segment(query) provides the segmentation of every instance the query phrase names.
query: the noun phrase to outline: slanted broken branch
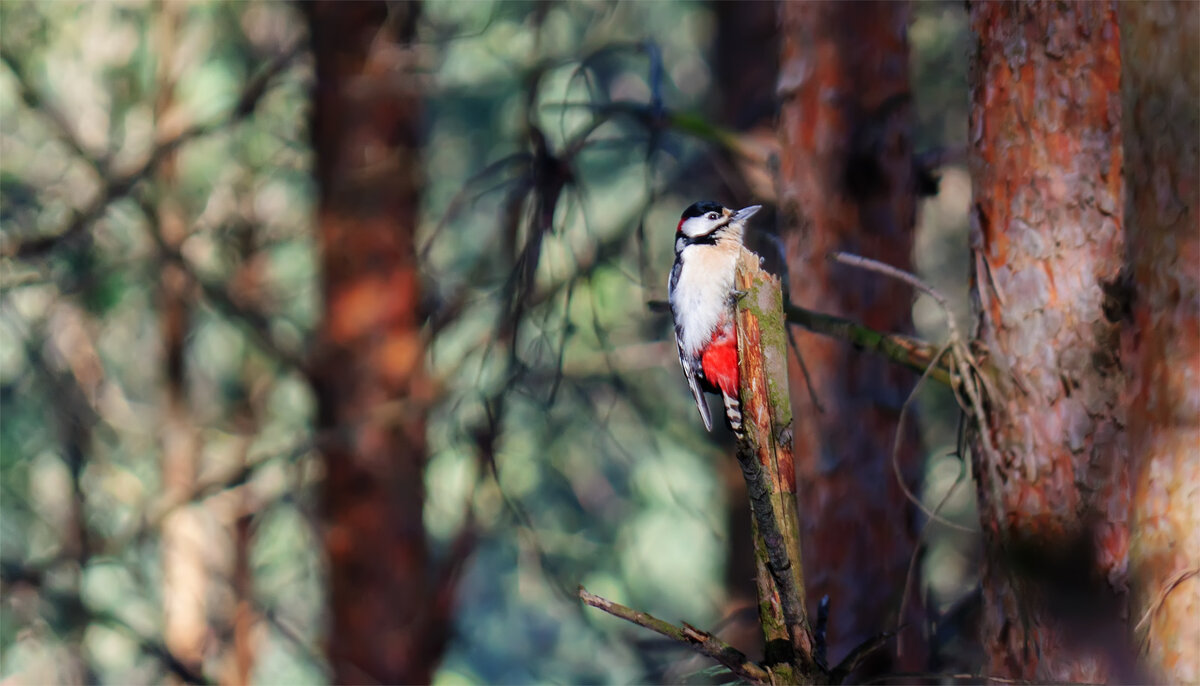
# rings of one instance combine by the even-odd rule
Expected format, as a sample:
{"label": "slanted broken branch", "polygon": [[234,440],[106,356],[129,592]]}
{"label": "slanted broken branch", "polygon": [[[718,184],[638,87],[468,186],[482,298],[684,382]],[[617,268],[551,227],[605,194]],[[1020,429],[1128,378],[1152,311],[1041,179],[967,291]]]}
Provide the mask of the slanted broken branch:
{"label": "slanted broken branch", "polygon": [[761,269],[758,256],[744,249],[737,268],[736,289],[746,292],[737,307],[740,388],[744,433],[736,453],[746,481],[752,509],[760,614],[766,645],[766,661],[791,663],[798,671],[792,678],[797,682],[811,680],[820,669],[815,662],[815,643],[804,603],[804,584],[799,543],[798,515],[795,499],[796,486],[792,449],[792,418],[787,379],[787,335],[780,281]]}

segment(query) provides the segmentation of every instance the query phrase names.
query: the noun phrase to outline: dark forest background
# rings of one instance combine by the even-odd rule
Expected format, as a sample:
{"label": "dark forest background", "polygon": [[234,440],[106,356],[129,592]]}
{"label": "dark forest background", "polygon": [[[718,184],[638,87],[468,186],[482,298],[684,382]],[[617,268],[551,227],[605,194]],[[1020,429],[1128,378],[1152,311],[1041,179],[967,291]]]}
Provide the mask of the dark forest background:
{"label": "dark forest background", "polygon": [[[1195,369],[1195,250],[1167,264],[1125,234],[1120,102],[1140,102],[1128,74],[1181,74],[1139,121],[1173,121],[1180,174],[1128,196],[1131,213],[1144,196],[1185,245],[1195,222],[1195,56],[1196,11],[1128,20],[1107,3],[1015,6],[952,2],[874,3],[562,2],[292,3],[0,2],[0,678],[9,683],[533,683],[727,682],[731,675],[683,647],[580,605],[577,586],[655,615],[707,628],[752,656],[761,654],[748,510],[729,432],[704,433],[678,367],[665,300],[674,226],[683,207],[708,197],[736,207],[763,202],[750,245],[787,266],[795,304],[941,345],[952,332],[935,297],[828,261],[834,249],[865,255],[910,271],[945,295],[954,324],[995,374],[981,440],[958,409],[971,403],[951,379],[917,385],[920,374],[835,337],[792,326],[800,507],[810,608],[830,596],[829,651],[839,657],[876,633],[900,630],[857,678],[903,673],[1086,681],[1137,674],[1123,631],[1156,615],[1170,591],[1195,591],[1195,552],[1147,563],[1163,597],[1133,581],[1135,611],[1126,609],[1129,496],[1099,502],[1093,491],[1126,493],[1140,472],[1105,452],[1150,443],[1121,408],[1148,405],[1113,369],[1144,371],[1174,393],[1182,468],[1166,480],[1186,484],[1196,468],[1194,394],[1139,361],[1144,339],[1120,327],[1166,320],[1180,346],[1162,348]],[[1183,284],[1122,295],[1149,268],[1120,270],[1128,247],[1130,265],[1159,265]],[[1029,610],[1050,633],[1000,626]],[[1066,260],[1085,243],[1117,256]],[[1086,614],[1101,585],[1119,601]],[[1077,223],[1086,239],[1054,232]]]}

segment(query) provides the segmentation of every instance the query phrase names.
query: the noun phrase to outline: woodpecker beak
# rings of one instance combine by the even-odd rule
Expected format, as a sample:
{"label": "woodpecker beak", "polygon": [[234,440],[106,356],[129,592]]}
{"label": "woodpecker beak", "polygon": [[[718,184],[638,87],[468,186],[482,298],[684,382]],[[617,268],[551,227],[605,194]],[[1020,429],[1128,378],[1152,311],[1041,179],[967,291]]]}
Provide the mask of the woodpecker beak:
{"label": "woodpecker beak", "polygon": [[742,209],[733,214],[732,219],[737,222],[743,222],[751,217],[761,209],[762,205],[754,205]]}

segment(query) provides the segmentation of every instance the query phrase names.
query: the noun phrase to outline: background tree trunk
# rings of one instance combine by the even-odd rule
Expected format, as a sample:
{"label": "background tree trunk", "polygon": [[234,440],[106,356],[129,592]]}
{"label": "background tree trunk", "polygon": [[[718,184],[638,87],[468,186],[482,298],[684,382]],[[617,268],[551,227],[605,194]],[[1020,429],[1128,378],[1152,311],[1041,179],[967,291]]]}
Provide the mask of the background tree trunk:
{"label": "background tree trunk", "polygon": [[738,131],[747,131],[772,120],[776,109],[774,93],[777,71],[776,49],[778,39],[776,2],[737,3],[713,2],[712,7],[717,26],[715,45],[716,60],[714,66],[716,78],[721,87],[717,90],[720,119],[724,125]]}
{"label": "background tree trunk", "polygon": [[432,395],[423,368],[419,280],[413,245],[421,186],[418,152],[420,101],[412,45],[419,9],[418,4],[320,2],[306,5],[317,67],[313,135],[320,192],[319,221],[324,310],[312,372],[317,395],[319,443],[324,459],[323,500],[330,594],[329,655],[337,683],[429,683],[445,642],[446,609],[430,578],[428,548],[423,522],[426,408]]}
{"label": "background tree trunk", "polygon": [[986,3],[971,4],[970,20],[977,44],[970,77],[970,169],[973,181],[972,250],[972,294],[979,308],[978,338],[989,352],[991,394],[984,428],[996,452],[988,454],[977,436],[973,444],[980,514],[985,537],[983,642],[989,675],[1034,680],[1095,682],[1107,679],[1123,646],[1120,597],[1126,585],[1128,474],[1119,397],[1123,384],[1116,315],[1105,307],[1105,288],[1117,280],[1123,258],[1121,112],[1118,94],[1121,64],[1114,4]]}
{"label": "background tree trunk", "polygon": [[1121,4],[1120,13],[1124,64],[1125,150],[1129,200],[1127,210],[1129,273],[1133,283],[1131,317],[1125,329],[1123,356],[1128,375],[1128,428],[1133,486],[1130,564],[1133,631],[1153,680],[1171,683],[1200,683],[1200,500],[1195,496],[1200,479],[1200,222],[1200,71],[1200,8],[1192,2]]}
{"label": "background tree trunk", "polygon": [[[194,672],[201,673],[209,635],[207,600],[213,551],[219,550],[220,541],[211,540],[204,504],[197,503],[179,508],[165,517],[161,526],[163,622],[163,641],[172,654]],[[186,363],[187,341],[191,331],[195,293],[184,268],[172,260],[162,260],[158,295],[166,396],[160,429],[162,483],[165,491],[180,502],[190,501],[200,469],[201,448],[199,430],[193,421],[187,395]],[[171,135],[169,128],[179,68],[176,52],[185,5],[165,3],[157,8],[156,27],[159,57],[154,115],[161,135]],[[177,152],[167,152],[155,175],[157,195],[156,226],[157,237],[164,249],[177,253],[188,236],[188,223],[177,193]]]}
{"label": "background tree trunk", "polygon": [[[761,133],[767,140],[773,140],[775,107],[774,86],[777,76],[777,10],[775,2],[733,3],[718,0],[710,3],[716,21],[715,56],[714,62],[718,99],[713,105],[720,124],[742,135],[756,136]],[[746,607],[750,612],[739,612],[720,634],[749,655],[761,655],[763,636],[756,617],[756,559],[751,529],[752,515],[741,470],[735,460],[722,460],[717,464],[727,489],[729,545],[725,581],[730,600],[728,608],[732,613]],[[754,184],[747,180],[732,154],[715,152],[695,171],[718,170],[717,186],[724,188],[714,199],[739,207],[766,200],[754,194]],[[747,236],[747,246],[761,255],[771,256],[753,240],[770,221],[765,212],[756,221],[758,229]]]}
{"label": "background tree trunk", "polygon": [[[779,82],[781,150],[778,199],[790,277],[790,298],[799,305],[850,317],[878,330],[905,331],[911,327],[912,293],[884,280],[830,264],[827,254],[838,249],[866,256],[906,269],[910,268],[916,202],[912,169],[911,120],[907,27],[910,15],[907,3],[831,3],[785,2],[780,5],[781,53]],[[814,407],[794,356],[789,370],[796,410],[795,454],[810,606],[826,593],[831,597],[830,660],[836,661],[858,643],[884,629],[893,627],[916,535],[913,512],[893,474],[890,460],[898,415],[915,377],[876,357],[859,354],[840,342],[800,333],[798,341],[824,412]],[[904,633],[906,660],[897,663],[881,650],[869,672],[924,666],[919,619]],[[911,427],[897,457],[910,486],[921,460]],[[910,620],[918,619],[918,602],[911,602]]]}

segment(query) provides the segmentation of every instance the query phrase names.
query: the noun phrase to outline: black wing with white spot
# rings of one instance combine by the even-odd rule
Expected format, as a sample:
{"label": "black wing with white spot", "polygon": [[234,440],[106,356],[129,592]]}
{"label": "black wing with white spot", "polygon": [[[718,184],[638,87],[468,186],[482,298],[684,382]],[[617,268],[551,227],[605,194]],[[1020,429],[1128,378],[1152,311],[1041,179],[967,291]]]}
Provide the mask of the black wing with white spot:
{"label": "black wing with white spot", "polygon": [[[703,373],[699,365],[699,361],[684,353],[682,346],[680,326],[672,302],[672,316],[675,323],[674,329],[680,363],[703,420],[706,430],[711,431],[711,415],[700,385],[699,375]],[[681,263],[676,261],[670,274],[669,293],[673,295],[681,270]]]}

